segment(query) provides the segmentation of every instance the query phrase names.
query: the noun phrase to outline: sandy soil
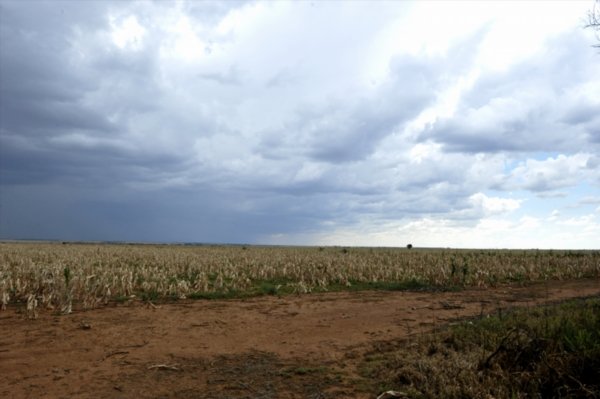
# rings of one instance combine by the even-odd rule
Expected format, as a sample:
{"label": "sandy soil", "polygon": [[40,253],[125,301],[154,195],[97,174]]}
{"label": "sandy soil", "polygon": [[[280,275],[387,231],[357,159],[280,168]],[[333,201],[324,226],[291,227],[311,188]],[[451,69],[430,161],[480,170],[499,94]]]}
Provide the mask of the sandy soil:
{"label": "sandy soil", "polygon": [[567,282],[553,282],[525,287],[509,286],[492,289],[474,289],[458,292],[382,292],[336,293],[215,301],[185,301],[156,305],[134,302],[88,311],[77,311],[67,317],[43,313],[35,320],[27,320],[22,308],[14,307],[0,313],[0,397],[9,398],[248,398],[374,398],[377,392],[368,393],[358,387],[355,371],[362,355],[376,342],[395,340],[435,328],[458,319],[497,312],[500,307],[525,306],[576,297],[600,295],[600,280],[580,280]]}

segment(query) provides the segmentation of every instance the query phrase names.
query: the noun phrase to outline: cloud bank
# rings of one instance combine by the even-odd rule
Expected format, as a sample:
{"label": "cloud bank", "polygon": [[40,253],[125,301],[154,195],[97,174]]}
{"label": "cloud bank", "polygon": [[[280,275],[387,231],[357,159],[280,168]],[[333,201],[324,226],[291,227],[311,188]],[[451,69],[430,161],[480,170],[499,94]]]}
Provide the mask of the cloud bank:
{"label": "cloud bank", "polygon": [[0,238],[358,245],[493,247],[548,247],[597,248],[600,235],[600,209],[591,199],[600,198],[600,55],[591,47],[596,38],[582,28],[588,2],[515,3],[476,3],[380,2],[375,6],[360,2],[60,2],[1,2],[0,12]]}

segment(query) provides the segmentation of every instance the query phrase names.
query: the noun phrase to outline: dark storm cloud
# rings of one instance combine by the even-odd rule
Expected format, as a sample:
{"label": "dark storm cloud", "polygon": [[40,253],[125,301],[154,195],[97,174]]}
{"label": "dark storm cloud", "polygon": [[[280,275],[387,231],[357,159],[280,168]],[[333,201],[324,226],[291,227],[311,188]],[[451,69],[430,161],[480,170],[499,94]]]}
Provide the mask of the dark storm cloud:
{"label": "dark storm cloud", "polygon": [[[158,55],[157,42],[150,40],[137,52],[122,51],[109,41],[110,26],[107,13],[113,5],[109,3],[64,3],[65,13],[61,3],[27,2],[22,4],[2,3],[2,26],[0,68],[1,114],[0,139],[0,237],[89,240],[245,242],[273,231],[287,232],[286,226],[304,227],[309,220],[303,211],[288,215],[290,205],[281,201],[269,201],[229,188],[203,184],[204,180],[218,180],[228,175],[216,167],[197,168],[190,156],[194,137],[211,136],[217,131],[228,133],[228,128],[219,124],[201,105],[164,91],[157,82],[156,62]],[[180,179],[193,181],[193,187],[177,189]],[[225,11],[222,7],[215,7],[215,19]],[[241,196],[248,208],[240,207]],[[229,78],[238,73],[232,68]]]}
{"label": "dark storm cloud", "polygon": [[440,71],[434,60],[422,59],[404,56],[393,60],[390,66],[391,72],[390,80],[372,96],[358,100],[351,100],[344,98],[333,100],[322,106],[306,106],[297,111],[295,120],[268,134],[257,149],[267,157],[276,159],[281,152],[285,153],[299,151],[314,160],[336,164],[363,160],[371,154],[383,138],[391,134],[417,115],[435,99],[435,90],[441,83]]}
{"label": "dark storm cloud", "polygon": [[164,170],[182,161],[164,154],[148,153],[127,142],[126,136],[130,130],[128,116],[141,114],[156,109],[155,99],[158,93],[152,82],[153,62],[149,51],[126,55],[115,48],[109,49],[106,38],[99,41],[93,38],[99,32],[107,32],[109,25],[106,12],[112,5],[107,2],[88,2],[84,4],[71,2],[27,2],[23,3],[2,3],[2,41],[0,62],[1,116],[0,157],[3,184],[13,184],[76,179],[108,184],[118,177],[135,180],[141,173],[131,173],[141,167]]}
{"label": "dark storm cloud", "polygon": [[[102,191],[81,189],[82,187],[46,184],[33,186],[19,186],[7,192],[3,199],[2,205],[17,212],[3,213],[0,225],[0,236],[16,238],[75,240],[167,241],[172,242],[199,242],[256,243],[259,237],[277,232],[283,234],[309,229],[318,222],[308,207],[317,204],[284,201],[280,199],[252,197],[245,192],[209,190],[198,190],[124,191],[109,187]],[[251,210],[240,207],[240,202],[257,201],[263,205]],[[43,204],[39,200],[40,196],[44,198]]]}
{"label": "dark storm cloud", "polygon": [[114,145],[108,145],[96,144],[90,147],[49,144],[43,144],[39,146],[25,146],[18,142],[3,139],[1,141],[0,160],[2,183],[6,185],[34,184],[54,182],[71,183],[77,183],[100,188],[109,185],[118,185],[129,182],[144,182],[149,179],[156,178],[166,174],[179,172],[186,168],[186,160],[167,154],[144,154]]}
{"label": "dark storm cloud", "polygon": [[94,89],[95,83],[83,71],[74,64],[69,42],[74,34],[72,28],[77,22],[93,28],[104,26],[104,19],[92,16],[96,14],[97,3],[91,3],[89,8],[69,5],[66,12],[60,8],[68,4],[49,2],[28,2],[21,4],[9,2],[0,4],[2,17],[0,57],[0,86],[3,98],[0,104],[0,115],[2,119],[2,128],[5,134],[39,135],[41,131],[64,129],[80,129],[110,131],[114,129],[104,116],[79,103],[84,94]]}
{"label": "dark storm cloud", "polygon": [[332,115],[328,113],[314,118],[304,120],[300,130],[307,131],[309,136],[308,155],[315,160],[334,163],[350,162],[364,159],[370,155],[383,137],[392,133],[394,128],[403,121],[402,115],[369,114],[369,111],[363,111],[358,106],[356,112],[346,115],[341,115],[337,118],[330,119]]}
{"label": "dark storm cloud", "polygon": [[41,101],[37,99],[29,99],[22,101],[15,96],[10,102],[0,105],[3,122],[3,128],[7,132],[35,136],[64,133],[71,131],[84,130],[90,132],[96,132],[111,133],[118,129],[104,116],[95,111],[74,103],[59,101]]}

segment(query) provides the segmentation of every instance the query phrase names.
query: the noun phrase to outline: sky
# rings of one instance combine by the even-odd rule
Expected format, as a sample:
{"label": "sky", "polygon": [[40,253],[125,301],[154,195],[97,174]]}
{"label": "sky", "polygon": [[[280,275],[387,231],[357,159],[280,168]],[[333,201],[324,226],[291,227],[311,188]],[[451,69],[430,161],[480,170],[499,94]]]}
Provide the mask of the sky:
{"label": "sky", "polygon": [[582,28],[594,1],[427,2],[293,1],[0,1],[0,239],[47,239],[58,240],[384,246],[484,248],[600,248],[600,51],[594,31]]}

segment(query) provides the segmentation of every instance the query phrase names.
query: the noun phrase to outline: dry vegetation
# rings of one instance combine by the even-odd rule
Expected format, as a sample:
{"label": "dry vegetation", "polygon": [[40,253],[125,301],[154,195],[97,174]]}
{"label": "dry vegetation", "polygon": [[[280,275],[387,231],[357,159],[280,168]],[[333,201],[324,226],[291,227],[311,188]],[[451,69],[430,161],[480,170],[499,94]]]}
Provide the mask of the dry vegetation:
{"label": "dry vegetation", "polygon": [[508,313],[462,323],[452,327],[408,341],[377,343],[362,365],[362,374],[375,389],[384,390],[393,388],[402,392],[402,397],[425,398],[600,398],[600,298],[590,298],[586,300],[576,300],[556,305],[514,310]]}
{"label": "dry vegetation", "polygon": [[73,307],[93,308],[109,302],[139,298],[145,300],[188,298],[219,298],[335,290],[388,289],[453,289],[470,286],[486,287],[503,283],[569,279],[600,276],[600,251],[536,251],[428,250],[353,248],[204,246],[56,244],[2,243],[0,247],[0,303],[3,308],[12,303],[27,303],[28,314],[34,318],[40,309],[45,308],[68,314]]}

